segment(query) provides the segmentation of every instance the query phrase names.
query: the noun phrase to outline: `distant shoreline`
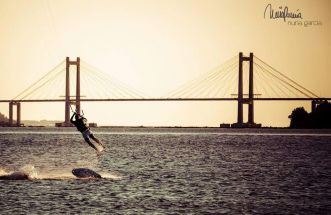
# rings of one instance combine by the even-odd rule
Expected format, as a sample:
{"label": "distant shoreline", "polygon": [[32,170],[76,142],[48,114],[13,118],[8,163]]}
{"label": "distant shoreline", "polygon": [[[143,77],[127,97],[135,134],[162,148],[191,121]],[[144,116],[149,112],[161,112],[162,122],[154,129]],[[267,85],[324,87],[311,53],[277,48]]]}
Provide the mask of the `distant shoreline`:
{"label": "distant shoreline", "polygon": [[[183,133],[210,134],[239,134],[243,135],[245,134],[249,135],[274,134],[278,135],[283,134],[285,135],[290,134],[306,135],[323,134],[331,135],[331,129],[296,129],[285,127],[273,127],[251,128],[231,128],[209,127],[197,127],[189,126],[191,127],[167,126],[99,126],[101,127],[91,128],[92,131],[96,133],[105,133],[114,134],[118,133],[122,134],[129,133],[142,133],[146,134],[153,133],[170,133],[179,134]],[[23,132],[33,133],[35,132],[40,133],[45,132],[58,133],[56,132],[65,133],[67,132],[72,133],[78,133],[75,127],[52,127],[29,126],[25,127],[0,127],[0,133]]]}
{"label": "distant shoreline", "polygon": [[[229,130],[238,129],[292,129],[296,130],[296,128],[284,127],[271,127],[273,126],[268,127],[252,128],[240,128],[226,127],[206,126],[124,126],[108,125],[104,125],[102,126],[98,126],[93,128],[93,129],[98,128],[146,128],[151,129],[155,128],[174,129],[205,129],[203,128],[210,129],[231,129]],[[55,126],[43,125],[23,125],[25,126],[21,126],[21,128],[59,128]],[[20,127],[12,126],[0,126],[0,127],[15,128],[15,127],[18,128]],[[72,128],[73,126],[71,127],[59,127],[62,128]]]}

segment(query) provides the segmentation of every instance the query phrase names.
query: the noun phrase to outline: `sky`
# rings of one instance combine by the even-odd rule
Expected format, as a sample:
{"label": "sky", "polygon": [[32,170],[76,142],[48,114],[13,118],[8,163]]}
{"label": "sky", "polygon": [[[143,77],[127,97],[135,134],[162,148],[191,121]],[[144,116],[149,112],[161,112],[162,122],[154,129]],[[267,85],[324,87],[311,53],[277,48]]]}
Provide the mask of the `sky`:
{"label": "sky", "polygon": [[[281,6],[302,15],[302,22],[317,21],[321,24],[308,26],[287,24],[290,19],[270,19],[269,15],[264,18],[264,10],[271,1],[257,0],[136,0],[25,0],[0,0],[0,100],[13,98],[52,69],[67,56],[73,59],[78,57],[113,77],[152,97],[159,97],[176,88],[182,84],[209,71],[241,52],[247,55],[251,52],[286,75],[321,97],[331,97],[330,73],[329,64],[331,57],[330,25],[331,17],[331,2],[327,0],[272,1],[272,7],[276,9]],[[90,122],[95,122],[100,125],[163,126],[217,126],[221,123],[232,123],[236,121],[237,104],[233,102],[114,102],[82,103],[82,108]],[[255,102],[255,121],[265,126],[289,126],[288,116],[295,107],[303,106],[310,112],[310,102]],[[64,120],[64,103],[23,103],[22,108],[22,120]],[[8,116],[8,103],[0,103],[0,112]]]}

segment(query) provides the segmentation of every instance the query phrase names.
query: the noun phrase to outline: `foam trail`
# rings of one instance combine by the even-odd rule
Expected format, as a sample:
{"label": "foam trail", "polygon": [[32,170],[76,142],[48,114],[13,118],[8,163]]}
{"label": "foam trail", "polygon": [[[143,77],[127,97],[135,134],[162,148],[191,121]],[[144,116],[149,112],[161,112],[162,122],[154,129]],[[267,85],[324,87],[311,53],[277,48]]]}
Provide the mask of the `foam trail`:
{"label": "foam trail", "polygon": [[20,168],[20,172],[22,172],[28,175],[30,179],[31,178],[32,179],[37,177],[38,175],[38,173],[34,166],[30,164],[26,165]]}
{"label": "foam trail", "polygon": [[0,176],[2,176],[10,174],[11,173],[4,170],[5,169],[0,169]]}
{"label": "foam trail", "polygon": [[59,172],[45,173],[39,173],[37,177],[34,178],[36,179],[45,180],[49,179],[50,181],[50,179],[59,180],[74,179],[77,177],[73,176],[70,172],[57,171]]}
{"label": "foam trail", "polygon": [[[42,169],[42,171],[41,171],[33,166],[35,165],[28,164],[20,168],[19,171],[7,171],[4,169],[0,168],[0,177],[3,176],[9,176],[9,180],[10,180],[10,176],[18,173],[21,174],[26,174],[30,180],[63,180],[78,179],[77,177],[72,174],[72,168],[66,167],[68,168],[54,169]],[[123,177],[114,173],[105,172],[101,172],[100,175],[105,179],[117,180],[121,180],[122,178]]]}
{"label": "foam trail", "polygon": [[102,177],[103,178],[115,180],[121,180],[122,178],[123,177],[115,174],[108,173],[102,172],[100,174]]}

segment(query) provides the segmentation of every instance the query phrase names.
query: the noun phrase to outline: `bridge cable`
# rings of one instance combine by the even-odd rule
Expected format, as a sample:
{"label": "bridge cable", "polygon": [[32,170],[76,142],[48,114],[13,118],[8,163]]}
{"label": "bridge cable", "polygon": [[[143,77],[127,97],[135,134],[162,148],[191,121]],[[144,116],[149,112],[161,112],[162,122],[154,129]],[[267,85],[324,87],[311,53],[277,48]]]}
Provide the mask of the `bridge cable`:
{"label": "bridge cable", "polygon": [[62,62],[61,62],[57,65],[50,71],[43,76],[41,78],[34,82],[28,87],[23,91],[13,98],[13,100],[15,100],[22,96],[22,95],[28,91],[44,79],[46,79],[47,76],[49,76],[58,69],[61,67],[64,62],[63,60]]}
{"label": "bridge cable", "polygon": [[[24,94],[25,93],[27,94],[21,98],[20,101],[26,98],[33,93],[36,92],[36,91],[44,86],[52,80],[54,79],[61,74],[64,70],[64,69],[58,72],[53,76],[48,78],[48,79],[43,82],[38,86],[32,90],[33,89],[31,88],[36,86],[32,85],[26,90],[22,93],[20,95]],[[32,91],[29,90],[31,89]],[[17,98],[16,96],[15,99]],[[43,78],[44,80],[44,77]]]}
{"label": "bridge cable", "polygon": [[[215,83],[219,77],[222,77],[227,74],[223,71],[217,71],[209,78],[201,81],[192,89],[193,93],[192,91],[188,96],[199,95],[200,92],[206,90],[206,87],[208,90],[210,86],[214,86],[215,84]],[[202,97],[204,96],[200,96],[198,97]],[[216,76],[216,80],[215,78]],[[196,91],[193,91],[194,90]]]}
{"label": "bridge cable", "polygon": [[283,77],[290,82],[291,82],[300,88],[304,90],[312,95],[314,96],[312,97],[320,97],[316,95],[316,94],[304,87],[293,80],[286,76],[282,73],[274,68],[264,61],[256,56],[253,56],[265,65],[270,68],[277,73]]}
{"label": "bridge cable", "polygon": [[182,85],[176,89],[168,93],[166,97],[168,98],[172,98],[179,95],[180,96],[189,94],[190,95],[192,94],[191,90],[192,91],[202,85],[204,85],[207,83],[209,83],[222,72],[222,70],[220,70],[228,64],[232,65],[231,64],[234,59],[235,61],[236,56],[235,56],[226,61],[226,62],[207,73],[199,76],[192,80]]}
{"label": "bridge cable", "polygon": [[[102,89],[105,95],[109,97],[109,96],[111,97],[118,98],[118,95],[122,96],[125,98],[128,94],[133,97],[136,97],[129,92],[125,92],[127,91],[126,89],[116,88],[112,81],[110,84],[105,81],[109,78],[103,76],[100,74],[90,70],[88,67],[86,71],[89,72],[91,77],[94,78],[97,83],[96,87],[97,86],[100,86],[101,88],[100,84],[104,86]],[[110,86],[111,89],[107,90]],[[109,94],[110,92],[110,96]]]}
{"label": "bridge cable", "polygon": [[136,98],[145,98],[144,93],[141,92],[128,86],[128,85],[112,77],[108,74],[103,72],[95,67],[90,65],[85,62],[82,62],[86,65],[85,66],[90,68],[92,72],[98,75],[104,79],[108,80],[113,85],[130,95]]}
{"label": "bridge cable", "polygon": [[[261,82],[258,83],[265,89],[265,94],[266,92],[267,96],[273,97],[269,94],[269,90],[267,90],[268,88],[274,93],[274,97],[280,97],[274,88],[273,84],[271,84],[269,83],[270,79],[267,76],[267,74],[264,74],[263,70],[258,66],[260,65],[255,65],[255,62],[254,64],[256,67],[257,74],[259,74],[261,78]],[[265,88],[263,87],[266,86]]]}
{"label": "bridge cable", "polygon": [[289,83],[287,82],[289,81],[284,80],[281,78],[277,76],[271,72],[266,69],[262,66],[258,64],[255,65],[259,66],[264,72],[266,72],[275,78],[282,82],[283,82],[288,85],[295,89],[299,92],[303,94],[304,95],[309,98],[310,96],[311,98],[311,96],[301,90]]}

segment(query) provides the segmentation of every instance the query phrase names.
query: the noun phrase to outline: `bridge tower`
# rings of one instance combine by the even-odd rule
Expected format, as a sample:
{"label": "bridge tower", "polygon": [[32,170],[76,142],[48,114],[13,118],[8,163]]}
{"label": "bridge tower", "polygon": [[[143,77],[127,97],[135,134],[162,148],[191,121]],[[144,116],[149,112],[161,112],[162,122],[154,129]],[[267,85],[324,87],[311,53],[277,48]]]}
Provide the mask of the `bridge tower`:
{"label": "bridge tower", "polygon": [[[21,125],[21,103],[19,102],[10,101],[9,104],[9,126],[15,126],[20,127]],[[16,125],[14,125],[13,114],[13,109],[15,105],[16,107],[16,115],[17,113],[16,121]]]}
{"label": "bridge tower", "polygon": [[[253,79],[253,53],[250,53],[249,57],[243,56],[243,52],[239,52],[239,61],[238,82],[238,96],[237,98],[238,104],[237,123],[232,124],[231,127],[259,127],[262,125],[258,124],[254,124],[254,92],[253,88],[254,84]],[[249,80],[248,93],[248,97],[244,98],[243,87],[243,62],[248,60],[249,64],[249,74],[248,78]],[[246,123],[243,122],[243,107],[244,103],[248,105],[248,122]]]}
{"label": "bridge tower", "polygon": [[69,57],[66,57],[66,82],[65,101],[65,118],[64,125],[65,127],[69,127],[71,125],[70,122],[70,107],[71,103],[70,88],[70,66],[72,65],[76,66],[76,96],[74,104],[76,109],[76,113],[80,113],[80,59],[81,58],[77,57],[76,61],[70,61]]}

